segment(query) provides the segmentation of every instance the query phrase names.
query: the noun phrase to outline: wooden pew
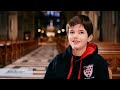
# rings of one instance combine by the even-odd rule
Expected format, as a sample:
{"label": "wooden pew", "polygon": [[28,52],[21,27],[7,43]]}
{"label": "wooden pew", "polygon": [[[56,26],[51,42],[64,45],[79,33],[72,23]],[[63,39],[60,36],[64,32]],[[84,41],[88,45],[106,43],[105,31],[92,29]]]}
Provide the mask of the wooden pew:
{"label": "wooden pew", "polygon": [[120,79],[120,44],[119,43],[117,44],[104,42],[102,43],[96,43],[98,46],[99,52],[98,53],[102,56],[103,56],[106,61],[107,61],[108,65],[112,71],[113,75],[113,80],[114,78],[117,79],[117,78]]}
{"label": "wooden pew", "polygon": [[38,40],[30,40],[28,41],[22,41],[21,43],[22,47],[21,45],[22,49],[22,55],[26,55],[27,54],[33,50],[37,48],[38,48]]}
{"label": "wooden pew", "polygon": [[11,60],[8,60],[9,55],[8,54],[8,48],[10,45],[10,43],[5,40],[1,40],[3,41],[0,41],[1,54],[1,60],[2,58],[1,62],[1,66],[3,67],[8,64],[6,63]]}
{"label": "wooden pew", "polygon": [[4,40],[0,40],[0,68],[2,68],[3,67],[5,63],[4,64],[5,56],[5,41]]}
{"label": "wooden pew", "polygon": [[38,48],[38,41],[36,40],[22,41],[10,41],[2,40],[4,41],[0,41],[0,67],[3,67],[13,62],[19,58],[27,54],[33,50],[37,48]]}
{"label": "wooden pew", "polygon": [[101,43],[95,43],[99,46],[98,47],[99,52],[98,52],[102,57],[103,55],[103,58],[107,61],[108,65],[112,71],[112,75],[113,79],[120,79],[120,44],[118,43],[119,44],[109,43],[103,42]]}
{"label": "wooden pew", "polygon": [[63,52],[67,47],[68,46],[68,42],[66,38],[60,38],[58,37],[56,41],[56,46],[59,53]]}

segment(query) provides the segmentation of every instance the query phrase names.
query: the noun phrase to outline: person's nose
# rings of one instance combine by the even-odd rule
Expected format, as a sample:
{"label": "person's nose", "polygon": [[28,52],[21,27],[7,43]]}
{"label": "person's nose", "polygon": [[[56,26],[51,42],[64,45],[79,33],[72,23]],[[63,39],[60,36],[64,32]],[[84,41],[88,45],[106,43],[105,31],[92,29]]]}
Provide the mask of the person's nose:
{"label": "person's nose", "polygon": [[78,34],[76,32],[74,35],[74,39],[78,39]]}

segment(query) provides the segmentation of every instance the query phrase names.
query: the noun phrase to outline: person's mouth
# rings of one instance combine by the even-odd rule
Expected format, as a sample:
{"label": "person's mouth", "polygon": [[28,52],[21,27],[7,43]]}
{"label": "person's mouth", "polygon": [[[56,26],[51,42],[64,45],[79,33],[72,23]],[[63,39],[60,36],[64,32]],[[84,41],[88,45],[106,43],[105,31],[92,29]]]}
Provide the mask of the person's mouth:
{"label": "person's mouth", "polygon": [[81,41],[75,40],[73,40],[74,45],[75,44],[77,44]]}

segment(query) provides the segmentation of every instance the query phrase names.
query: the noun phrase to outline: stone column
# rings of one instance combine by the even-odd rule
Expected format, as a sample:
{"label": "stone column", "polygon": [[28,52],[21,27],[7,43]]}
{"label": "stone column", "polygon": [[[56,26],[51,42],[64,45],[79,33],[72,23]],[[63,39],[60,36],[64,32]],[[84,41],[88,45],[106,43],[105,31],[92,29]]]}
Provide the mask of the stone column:
{"label": "stone column", "polygon": [[9,25],[9,39],[12,40],[16,40],[18,35],[17,36],[18,32],[18,24],[17,15],[17,11],[10,11],[9,14],[9,18],[8,19],[9,23],[8,27]]}

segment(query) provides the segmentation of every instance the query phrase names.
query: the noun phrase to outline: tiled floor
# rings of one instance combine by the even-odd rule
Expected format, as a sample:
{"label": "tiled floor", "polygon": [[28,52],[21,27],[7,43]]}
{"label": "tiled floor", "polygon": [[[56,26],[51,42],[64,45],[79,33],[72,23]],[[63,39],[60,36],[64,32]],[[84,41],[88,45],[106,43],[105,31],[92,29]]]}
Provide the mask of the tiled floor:
{"label": "tiled floor", "polygon": [[[7,73],[6,75],[6,72],[3,76],[3,74],[0,74],[0,79],[12,79],[10,78],[15,79],[43,79],[46,71],[46,69],[49,63],[53,58],[56,54],[58,54],[57,50],[56,49],[56,45],[55,43],[49,44],[45,43],[45,44],[43,43],[42,45],[44,46],[41,46],[35,50],[28,54],[23,57],[22,57],[11,64],[7,66],[4,68],[2,69],[7,69],[9,68],[11,70],[9,74]],[[16,70],[23,70],[24,67],[25,69],[28,68],[32,70],[33,71],[29,74],[13,74],[19,71]],[[12,75],[11,73],[12,71]]]}

